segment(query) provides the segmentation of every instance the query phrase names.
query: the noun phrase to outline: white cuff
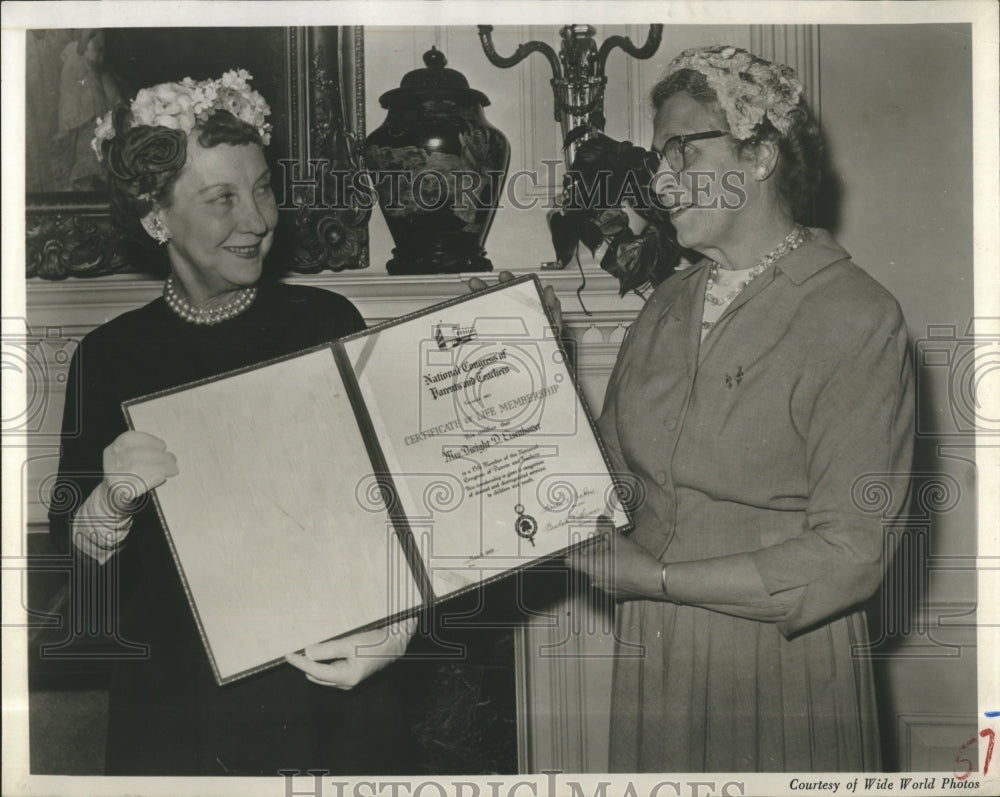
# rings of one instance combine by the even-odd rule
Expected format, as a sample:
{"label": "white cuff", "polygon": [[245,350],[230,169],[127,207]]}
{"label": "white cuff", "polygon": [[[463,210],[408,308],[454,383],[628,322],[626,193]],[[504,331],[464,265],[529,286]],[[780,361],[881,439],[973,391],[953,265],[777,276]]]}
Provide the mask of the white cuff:
{"label": "white cuff", "polygon": [[77,511],[72,523],[72,535],[73,543],[78,550],[103,565],[117,552],[131,528],[132,520],[131,515],[122,515],[111,508],[103,481],[90,495]]}

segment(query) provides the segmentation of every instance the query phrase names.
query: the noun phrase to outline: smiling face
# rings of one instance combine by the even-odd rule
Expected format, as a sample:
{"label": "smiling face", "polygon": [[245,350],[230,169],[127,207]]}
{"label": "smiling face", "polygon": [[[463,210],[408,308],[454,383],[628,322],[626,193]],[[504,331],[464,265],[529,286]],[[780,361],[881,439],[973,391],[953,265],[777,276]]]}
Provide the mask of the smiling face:
{"label": "smiling face", "polygon": [[262,272],[263,261],[272,244],[278,213],[262,148],[258,144],[224,145],[206,148],[197,143],[197,129],[188,138],[186,164],[174,186],[169,206],[155,211],[170,235],[168,250],[172,272],[190,298],[198,304],[206,304],[257,282]]}
{"label": "smiling face", "polygon": [[[695,249],[711,257],[714,250],[725,249],[738,241],[746,222],[748,205],[754,198],[755,185],[749,174],[753,164],[741,156],[731,135],[688,142],[684,145],[684,169],[678,173],[662,158],[653,185],[660,202],[668,209],[680,243],[685,247]],[[669,97],[660,104],[654,119],[653,148],[660,151],[667,140],[673,137],[729,128],[725,121],[708,107],[684,91]]]}

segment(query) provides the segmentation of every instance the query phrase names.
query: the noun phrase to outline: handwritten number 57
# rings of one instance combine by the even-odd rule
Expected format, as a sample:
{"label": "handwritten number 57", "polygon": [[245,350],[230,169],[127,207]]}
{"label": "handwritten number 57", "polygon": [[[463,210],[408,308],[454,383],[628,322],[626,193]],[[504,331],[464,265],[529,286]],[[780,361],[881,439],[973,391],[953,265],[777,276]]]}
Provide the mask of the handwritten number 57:
{"label": "handwritten number 57", "polygon": [[[974,744],[977,744],[978,737],[974,737],[961,746],[959,753],[955,757],[956,764],[966,764],[966,770],[961,773],[956,772],[957,779],[962,780],[966,779],[973,770],[973,765],[971,760],[962,756],[962,751]],[[980,731],[979,737],[988,738],[988,742],[982,773],[985,776],[988,772],[994,748],[995,738],[995,730],[988,728]]]}

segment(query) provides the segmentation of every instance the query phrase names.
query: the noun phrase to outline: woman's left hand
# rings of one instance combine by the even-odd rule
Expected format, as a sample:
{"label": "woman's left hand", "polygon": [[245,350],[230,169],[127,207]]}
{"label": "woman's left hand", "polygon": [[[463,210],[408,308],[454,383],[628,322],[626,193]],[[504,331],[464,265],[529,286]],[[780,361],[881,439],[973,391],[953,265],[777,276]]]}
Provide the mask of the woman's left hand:
{"label": "woman's left hand", "polygon": [[615,597],[654,599],[663,598],[661,576],[663,563],[651,555],[648,551],[612,529],[605,529],[600,536],[600,540],[567,556],[567,564],[574,569],[589,576],[593,585]]}
{"label": "woman's left hand", "polygon": [[286,655],[286,662],[306,673],[307,679],[321,685],[347,690],[354,687],[401,656],[404,652],[417,627],[417,618],[409,618],[393,625],[311,645],[306,648],[303,654],[295,653]]}

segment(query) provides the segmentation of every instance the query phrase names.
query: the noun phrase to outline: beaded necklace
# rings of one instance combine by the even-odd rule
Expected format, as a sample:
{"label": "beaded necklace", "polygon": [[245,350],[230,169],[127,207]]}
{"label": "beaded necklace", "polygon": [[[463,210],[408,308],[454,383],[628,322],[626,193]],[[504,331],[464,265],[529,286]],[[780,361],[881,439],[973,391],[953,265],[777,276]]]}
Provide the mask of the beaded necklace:
{"label": "beaded necklace", "polygon": [[225,304],[218,307],[205,309],[199,308],[178,293],[172,276],[165,281],[163,297],[168,307],[177,315],[185,321],[199,325],[214,325],[230,319],[245,311],[253,302],[257,294],[257,286],[251,286],[240,290]]}
{"label": "beaded necklace", "polygon": [[[720,265],[714,261],[710,269],[706,287],[705,302],[722,307],[727,305],[741,292],[745,289],[750,282],[765,271],[778,260],[800,246],[812,237],[811,231],[803,226],[796,224],[792,231],[785,238],[781,243],[762,258],[747,272],[747,276],[741,281],[727,294],[723,296],[719,296],[713,293],[717,285]],[[714,321],[702,321],[702,328],[707,330],[713,326]]]}

